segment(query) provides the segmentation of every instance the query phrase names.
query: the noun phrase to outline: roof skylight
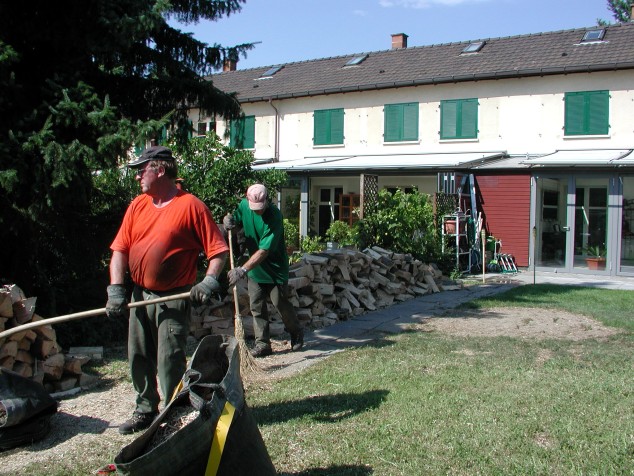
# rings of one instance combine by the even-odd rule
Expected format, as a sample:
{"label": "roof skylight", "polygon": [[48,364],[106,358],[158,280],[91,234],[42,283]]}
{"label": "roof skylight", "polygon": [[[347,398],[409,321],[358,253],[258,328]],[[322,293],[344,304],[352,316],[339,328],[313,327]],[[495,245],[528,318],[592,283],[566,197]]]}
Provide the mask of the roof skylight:
{"label": "roof skylight", "polygon": [[594,29],[596,30],[592,30],[586,31],[582,39],[583,42],[597,41],[601,41],[602,40],[605,33],[605,29]]}
{"label": "roof skylight", "polygon": [[354,57],[347,62],[344,66],[352,66],[357,65],[364,61],[368,56],[367,54],[363,55],[362,55]]}
{"label": "roof skylight", "polygon": [[472,42],[468,45],[462,50],[462,53],[475,53],[480,51],[485,44],[487,42],[483,41],[480,41],[476,42]]}
{"label": "roof skylight", "polygon": [[260,78],[265,78],[270,77],[274,75],[281,70],[284,66],[285,65],[278,65],[270,68],[261,75]]}

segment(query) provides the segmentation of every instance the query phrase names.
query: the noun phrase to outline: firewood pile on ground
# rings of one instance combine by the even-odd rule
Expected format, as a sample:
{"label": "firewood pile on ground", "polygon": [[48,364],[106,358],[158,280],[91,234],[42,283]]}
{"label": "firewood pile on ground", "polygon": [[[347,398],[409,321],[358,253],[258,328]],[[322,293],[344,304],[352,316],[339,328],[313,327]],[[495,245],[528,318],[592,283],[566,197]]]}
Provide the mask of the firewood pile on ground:
{"label": "firewood pile on ground", "polygon": [[[436,265],[424,263],[408,254],[395,253],[378,247],[373,247],[361,251],[350,249],[337,249],[304,255],[290,267],[288,289],[300,321],[305,329],[319,329],[370,311],[376,310],[426,294],[459,289],[459,285],[447,283]],[[64,353],[57,342],[55,329],[50,325],[43,325],[12,334],[0,340],[0,366],[43,384],[50,393],[66,392],[92,385],[96,378],[82,371],[82,366],[94,358],[100,358],[98,351],[103,348],[72,348]],[[209,334],[234,334],[235,309],[232,292],[223,299],[213,299],[209,305],[193,307],[190,332],[197,340]],[[0,331],[44,319],[35,312],[36,297],[26,297],[18,285],[7,285],[0,288]],[[238,283],[238,304],[247,336],[253,335],[246,278]],[[276,309],[269,304],[272,337],[284,334],[284,325]]]}
{"label": "firewood pile on ground", "polygon": [[[82,366],[90,360],[92,356],[69,352],[63,353],[56,339],[56,333],[51,325],[44,325],[18,332],[0,340],[0,367],[10,370],[26,378],[30,378],[43,384],[47,391],[54,393],[67,391],[71,389],[89,386],[96,380],[94,376],[86,374],[82,371]],[[35,313],[36,297],[27,298],[21,288],[13,284],[0,287],[0,332],[25,324],[45,319]]]}
{"label": "firewood pile on ground", "polygon": [[[291,265],[289,275],[289,291],[300,321],[306,329],[322,328],[367,312],[387,307],[397,302],[401,302],[430,293],[459,289],[459,285],[445,283],[442,273],[435,264],[424,263],[408,254],[395,253],[375,246],[361,251],[350,249],[338,249],[303,255],[300,260]],[[214,301],[208,306],[201,306],[193,310],[191,329],[193,335],[198,338],[211,333],[233,334],[233,317],[235,313],[232,295],[221,301]],[[250,316],[249,301],[245,281],[238,283],[239,309],[243,317]],[[272,320],[271,335],[278,336],[284,332],[284,326],[276,309],[269,304],[269,314]],[[252,334],[251,318],[242,320],[247,334]]]}

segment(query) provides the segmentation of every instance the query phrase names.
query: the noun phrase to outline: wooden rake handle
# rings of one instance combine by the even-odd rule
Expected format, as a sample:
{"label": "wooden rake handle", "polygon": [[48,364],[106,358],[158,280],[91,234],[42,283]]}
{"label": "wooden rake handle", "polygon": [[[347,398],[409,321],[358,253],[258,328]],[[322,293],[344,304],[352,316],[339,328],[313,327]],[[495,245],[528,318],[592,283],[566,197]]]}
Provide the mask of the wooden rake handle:
{"label": "wooden rake handle", "polygon": [[[232,234],[232,230],[228,228],[228,238],[230,261],[230,266],[232,270],[235,266],[235,262],[233,251]],[[235,317],[240,319],[240,314],[238,298],[238,294],[237,285],[233,285],[233,290],[234,303]]]}
{"label": "wooden rake handle", "polygon": [[[13,334],[21,332],[29,329],[80,319],[100,315],[106,313],[106,308],[95,309],[41,320],[28,323],[0,332],[0,339],[7,337]],[[188,291],[174,295],[161,297],[149,300],[133,302],[128,304],[127,308],[133,308],[182,299],[189,299],[190,294]]]}

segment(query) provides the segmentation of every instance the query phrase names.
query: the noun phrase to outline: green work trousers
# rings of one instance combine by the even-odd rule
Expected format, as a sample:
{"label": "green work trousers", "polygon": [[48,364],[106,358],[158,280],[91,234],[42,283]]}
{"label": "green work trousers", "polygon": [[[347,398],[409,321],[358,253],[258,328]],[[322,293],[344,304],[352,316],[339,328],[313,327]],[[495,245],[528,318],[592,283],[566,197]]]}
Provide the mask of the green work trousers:
{"label": "green work trousers", "polygon": [[[159,404],[162,394],[165,406],[169,402],[186,369],[186,345],[189,328],[190,305],[189,300],[178,300],[138,307],[130,309],[128,345],[128,355],[132,381],[137,394],[136,412],[145,413],[158,411]],[[189,286],[164,292],[154,292],[135,286],[132,296],[132,302],[154,299],[187,291]],[[157,375],[160,386],[160,395],[157,386]]]}
{"label": "green work trousers", "polygon": [[286,329],[289,333],[294,334],[300,331],[301,327],[294,307],[288,299],[287,284],[262,283],[258,283],[248,278],[248,290],[250,301],[251,313],[254,319],[254,330],[256,345],[266,345],[270,346],[270,340],[269,317],[267,303],[267,296],[270,297],[272,304],[276,307],[280,314]]}

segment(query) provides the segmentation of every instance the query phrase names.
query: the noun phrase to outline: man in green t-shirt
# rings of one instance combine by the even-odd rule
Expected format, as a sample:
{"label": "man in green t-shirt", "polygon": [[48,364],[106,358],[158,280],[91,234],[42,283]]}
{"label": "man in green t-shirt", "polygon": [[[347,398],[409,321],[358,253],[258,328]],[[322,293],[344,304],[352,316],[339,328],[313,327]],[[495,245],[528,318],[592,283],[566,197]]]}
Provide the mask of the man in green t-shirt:
{"label": "man in green t-shirt", "polygon": [[222,222],[226,230],[242,225],[249,255],[249,259],[241,266],[236,267],[228,272],[229,285],[233,287],[243,276],[248,275],[248,290],[251,310],[254,321],[255,345],[251,352],[254,357],[264,357],[272,354],[267,303],[267,295],[279,311],[286,329],[291,334],[291,351],[299,351],[303,346],[304,333],[292,304],[288,299],[288,273],[289,267],[284,238],[283,218],[279,209],[269,201],[266,187],[261,184],[254,184],[248,188],[245,199],[241,201],[233,215],[227,214]]}

